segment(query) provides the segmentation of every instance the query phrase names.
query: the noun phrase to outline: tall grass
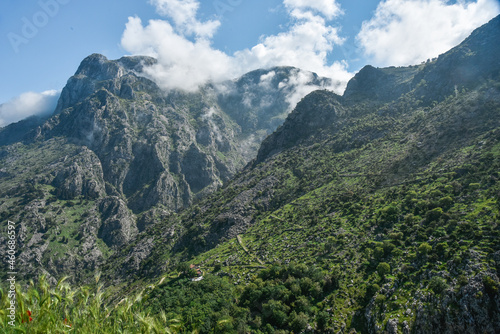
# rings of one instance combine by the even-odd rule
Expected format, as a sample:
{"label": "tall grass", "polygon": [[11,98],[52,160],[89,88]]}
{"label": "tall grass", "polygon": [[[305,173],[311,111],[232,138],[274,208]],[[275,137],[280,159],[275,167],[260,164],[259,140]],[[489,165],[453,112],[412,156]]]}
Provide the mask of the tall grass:
{"label": "tall grass", "polygon": [[16,291],[17,302],[15,320],[15,326],[10,326],[7,309],[10,305],[10,300],[6,292],[0,288],[0,333],[81,333],[85,334],[112,333],[181,333],[183,324],[177,320],[167,320],[165,313],[161,312],[153,317],[143,311],[141,306],[142,294],[138,294],[133,298],[125,298],[112,307],[106,304],[108,295],[96,276],[96,286],[71,287],[66,281],[67,277],[60,280],[54,288],[50,286],[45,276],[41,276],[37,284],[30,282],[29,286],[24,290],[18,285]]}

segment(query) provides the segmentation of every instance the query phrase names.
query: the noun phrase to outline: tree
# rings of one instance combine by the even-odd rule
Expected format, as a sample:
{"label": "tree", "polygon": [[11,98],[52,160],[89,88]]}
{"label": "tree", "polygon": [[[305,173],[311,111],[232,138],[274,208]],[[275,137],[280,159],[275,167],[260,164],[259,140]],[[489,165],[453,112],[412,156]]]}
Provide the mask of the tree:
{"label": "tree", "polygon": [[320,331],[324,331],[326,328],[328,324],[329,315],[327,312],[323,311],[319,312],[316,318],[317,325],[317,329]]}
{"label": "tree", "polygon": [[431,210],[427,211],[426,216],[428,222],[430,222],[438,220],[443,214],[443,209],[439,207],[438,207]]}
{"label": "tree", "polygon": [[287,312],[289,311],[289,307],[281,303],[281,301],[271,300],[269,302],[262,305],[262,312],[267,321],[277,326],[282,326],[286,324],[287,316]]}
{"label": "tree", "polygon": [[380,262],[377,267],[377,271],[381,278],[385,278],[383,277],[391,272],[391,269],[389,264],[385,262]]}
{"label": "tree", "polygon": [[301,311],[298,315],[294,310],[290,316],[289,326],[294,332],[295,333],[301,333],[306,327],[308,323],[308,318],[306,314],[302,312]]}
{"label": "tree", "polygon": [[445,290],[446,290],[448,286],[445,279],[438,276],[434,276],[431,280],[428,287],[430,287],[428,288],[434,292],[434,293],[439,294]]}
{"label": "tree", "polygon": [[499,288],[497,282],[489,276],[484,276],[483,278],[483,282],[485,289],[486,292],[491,296],[493,296],[498,293]]}
{"label": "tree", "polygon": [[432,251],[432,246],[427,243],[428,242],[423,242],[418,248],[418,252],[421,256],[425,256]]}

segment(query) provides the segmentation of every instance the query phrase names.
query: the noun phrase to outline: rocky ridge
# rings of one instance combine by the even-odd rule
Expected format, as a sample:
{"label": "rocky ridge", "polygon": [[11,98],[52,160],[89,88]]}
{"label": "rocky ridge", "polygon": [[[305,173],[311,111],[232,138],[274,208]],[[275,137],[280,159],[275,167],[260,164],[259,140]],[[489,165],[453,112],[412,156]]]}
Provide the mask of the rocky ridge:
{"label": "rocky ridge", "polygon": [[[81,269],[94,270],[108,254],[127,245],[150,224],[186,207],[218,189],[255,156],[259,143],[281,123],[292,108],[291,103],[303,89],[309,90],[329,84],[328,80],[311,73],[290,67],[281,67],[251,72],[238,79],[204,86],[195,92],[163,91],[152,81],[142,75],[142,68],[156,64],[155,58],[137,56],[110,60],[98,53],[85,58],[63,90],[54,113],[50,118],[32,118],[0,129],[2,201],[0,207],[4,219],[20,222],[22,229],[20,244],[27,277],[41,270],[54,276],[64,273],[74,273],[77,278],[81,276]],[[70,250],[72,261],[58,261],[64,249]],[[86,217],[76,217],[84,212]],[[36,257],[38,262],[29,262]]]}

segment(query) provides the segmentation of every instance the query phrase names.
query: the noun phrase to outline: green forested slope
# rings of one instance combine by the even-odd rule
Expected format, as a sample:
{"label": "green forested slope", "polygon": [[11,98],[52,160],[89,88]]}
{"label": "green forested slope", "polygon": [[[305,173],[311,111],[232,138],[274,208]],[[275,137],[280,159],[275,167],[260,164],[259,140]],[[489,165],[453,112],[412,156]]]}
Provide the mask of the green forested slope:
{"label": "green forested slope", "polygon": [[[421,80],[397,95],[365,95],[356,93],[362,86],[348,88],[349,94],[340,97],[328,92],[317,91],[303,99],[281,127],[262,144],[257,159],[218,192],[185,211],[151,227],[147,234],[152,246],[143,258],[134,257],[142,242],[132,245],[106,267],[106,271],[140,277],[156,277],[165,272],[177,272],[181,263],[196,263],[207,274],[227,278],[235,284],[235,303],[247,310],[246,324],[231,306],[225,314],[242,326],[272,332],[271,327],[296,332],[299,314],[305,327],[323,331],[347,331],[352,328],[362,332],[394,331],[437,332],[494,332],[499,330],[498,275],[499,258],[498,195],[500,85],[498,74],[499,63],[483,51],[472,52],[465,46],[478,44],[467,39],[463,44],[433,62],[419,68],[382,69],[369,74],[367,79],[379,82],[378,75],[397,83]],[[490,62],[490,67],[481,66],[473,83],[469,77],[450,76],[455,82],[448,95],[434,94],[442,82],[422,80],[419,73],[431,76],[433,68],[446,67],[442,60],[452,58],[463,66],[474,63],[482,53]],[[150,296],[152,305],[162,305],[178,316],[185,311],[176,309],[170,298],[155,294]],[[316,288],[296,290],[291,282],[306,277],[318,277]],[[309,306],[299,312],[297,304],[303,293]],[[299,263],[307,274],[290,274]],[[498,31],[485,28],[498,39]],[[171,283],[167,279],[163,289],[169,289]],[[362,72],[354,81],[367,76]],[[280,310],[279,316],[269,309]]]}

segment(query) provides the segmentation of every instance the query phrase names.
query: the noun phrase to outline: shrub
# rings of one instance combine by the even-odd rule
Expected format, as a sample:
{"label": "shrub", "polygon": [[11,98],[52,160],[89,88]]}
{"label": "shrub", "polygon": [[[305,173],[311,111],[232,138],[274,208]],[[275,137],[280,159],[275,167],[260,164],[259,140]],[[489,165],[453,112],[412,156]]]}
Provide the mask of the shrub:
{"label": "shrub", "polygon": [[439,204],[441,207],[448,208],[452,206],[454,201],[453,200],[450,196],[445,196],[447,197],[444,197],[439,200]]}
{"label": "shrub", "polygon": [[336,244],[336,240],[335,237],[329,236],[326,241],[324,245],[324,247],[325,253],[329,253],[334,250]]}
{"label": "shrub", "polygon": [[427,210],[426,217],[429,223],[430,222],[438,220],[443,214],[443,209],[440,207],[438,207],[428,211]]}
{"label": "shrub", "polygon": [[374,251],[374,258],[378,260],[380,260],[384,255],[384,249],[381,247],[376,247]]}
{"label": "shrub", "polygon": [[375,299],[375,303],[379,305],[383,305],[384,304],[386,300],[386,296],[382,294],[378,294],[380,295],[377,295]]}
{"label": "shrub", "polygon": [[428,288],[434,292],[435,294],[439,294],[448,288],[448,287],[447,283],[445,279],[438,276],[434,276],[430,281]]}
{"label": "shrub", "polygon": [[383,245],[384,255],[386,256],[390,255],[393,249],[395,249],[396,246],[394,244],[387,240],[386,239],[383,243]]}
{"label": "shrub", "polygon": [[468,284],[468,280],[466,276],[464,275],[460,275],[457,279],[457,283],[460,287],[464,286]]}
{"label": "shrub", "polygon": [[366,294],[367,299],[371,299],[380,289],[380,286],[377,284],[371,284],[367,287]]}
{"label": "shrub", "polygon": [[469,187],[471,190],[476,190],[480,188],[480,183],[471,183],[470,182]]}
{"label": "shrub", "polygon": [[485,288],[485,291],[491,296],[497,294],[499,289],[498,284],[496,281],[489,276],[484,276],[483,279],[483,284]]}
{"label": "shrub", "polygon": [[425,256],[430,252],[432,251],[432,246],[427,243],[428,242],[423,242],[418,248],[418,253],[423,256]]}
{"label": "shrub", "polygon": [[387,206],[380,210],[380,218],[388,222],[392,223],[397,221],[398,213],[399,212],[398,208],[395,203],[391,203],[391,205]]}
{"label": "shrub", "polygon": [[377,271],[381,278],[382,278],[386,277],[384,276],[390,273],[391,269],[389,264],[385,262],[380,262],[377,267]]}
{"label": "shrub", "polygon": [[442,256],[445,255],[449,248],[449,246],[447,242],[443,242],[436,245],[436,252],[440,255]]}
{"label": "shrub", "polygon": [[396,241],[401,240],[403,237],[403,233],[401,232],[392,232],[394,233],[390,233],[389,236],[390,239]]}

